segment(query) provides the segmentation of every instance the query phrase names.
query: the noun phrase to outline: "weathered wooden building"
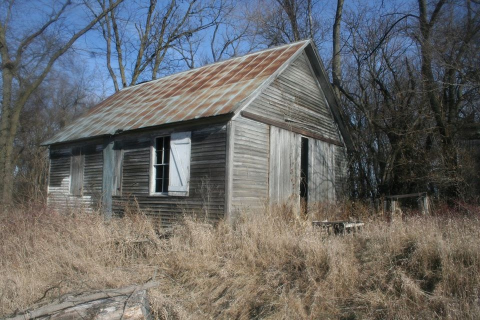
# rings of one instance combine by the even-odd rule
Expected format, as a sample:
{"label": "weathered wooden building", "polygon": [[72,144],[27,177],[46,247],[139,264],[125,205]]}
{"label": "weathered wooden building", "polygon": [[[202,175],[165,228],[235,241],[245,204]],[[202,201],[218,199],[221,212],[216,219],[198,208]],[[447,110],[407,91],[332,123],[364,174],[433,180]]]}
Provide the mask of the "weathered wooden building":
{"label": "weathered wooden building", "polygon": [[319,201],[336,201],[344,188],[346,152],[352,143],[342,121],[338,104],[312,41],[302,41],[201,67],[123,89],[99,104],[45,143],[50,149],[49,205],[59,207],[83,205],[88,208],[101,205],[106,214],[121,213],[126,203],[134,201],[146,212],[157,215],[164,225],[169,225],[185,212],[196,212],[217,220],[246,208],[259,208],[267,204],[288,202],[297,208],[302,200],[310,207]]}

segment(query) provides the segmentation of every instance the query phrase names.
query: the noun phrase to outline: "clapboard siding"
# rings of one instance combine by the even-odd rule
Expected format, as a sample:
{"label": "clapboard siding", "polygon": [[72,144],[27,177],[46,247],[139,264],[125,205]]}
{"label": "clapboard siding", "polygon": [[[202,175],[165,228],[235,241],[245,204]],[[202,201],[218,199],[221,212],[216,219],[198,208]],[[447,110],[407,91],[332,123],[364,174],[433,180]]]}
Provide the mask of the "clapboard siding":
{"label": "clapboard siding", "polygon": [[150,155],[150,144],[155,134],[145,132],[145,136],[139,136],[138,148],[135,148],[135,142],[128,136],[129,141],[117,141],[117,145],[125,147],[123,158],[122,185],[122,196],[113,196],[113,210],[116,214],[121,215],[125,207],[135,202],[147,214],[157,218],[163,227],[168,227],[180,219],[186,214],[194,213],[198,216],[205,217],[211,221],[217,221],[224,217],[225,193],[226,128],[226,124],[217,124],[192,130],[191,143],[190,184],[188,196],[149,196]]}
{"label": "clapboard siding", "polygon": [[150,147],[147,148],[129,149],[124,151],[122,178],[122,191],[123,195],[128,197],[131,195],[139,196],[140,195],[149,195]]}
{"label": "clapboard siding", "polygon": [[[102,176],[103,164],[102,145],[92,142],[91,144],[85,143],[81,146],[73,145],[61,147],[51,147],[50,154],[50,168],[48,192],[48,205],[53,208],[60,210],[68,210],[74,208],[81,208],[82,210],[91,211],[98,208],[101,200],[102,190]],[[71,172],[72,150],[80,148],[84,157],[83,182],[83,191],[82,196],[75,196],[71,194],[70,186],[71,180]]]}
{"label": "clapboard siding", "polygon": [[92,154],[86,154],[85,157],[84,180],[84,195],[89,195],[94,197],[98,200],[100,199],[102,192],[102,185],[103,163],[103,155],[100,151]]}
{"label": "clapboard siding", "polygon": [[245,109],[245,111],[277,121],[284,122],[294,127],[310,130],[327,138],[341,141],[341,139],[328,105],[324,96],[318,85],[310,68],[308,59],[305,54],[302,54],[269,86]]}
{"label": "clapboard siding", "polygon": [[268,196],[269,138],[269,126],[265,124],[244,118],[240,117],[234,121],[233,163],[232,174],[232,206],[233,210],[238,211],[249,209],[257,209],[263,207]]}

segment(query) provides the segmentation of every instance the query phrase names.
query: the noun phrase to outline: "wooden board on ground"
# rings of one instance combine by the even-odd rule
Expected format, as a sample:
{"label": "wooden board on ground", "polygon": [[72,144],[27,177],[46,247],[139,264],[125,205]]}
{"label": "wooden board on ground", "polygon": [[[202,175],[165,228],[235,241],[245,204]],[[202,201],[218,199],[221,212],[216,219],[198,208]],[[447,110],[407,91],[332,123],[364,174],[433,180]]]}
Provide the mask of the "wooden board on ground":
{"label": "wooden board on ground", "polygon": [[121,319],[136,320],[146,320],[150,318],[149,304],[146,291],[147,289],[158,286],[158,282],[153,281],[137,286],[135,285],[117,289],[111,289],[74,295],[70,294],[62,297],[50,304],[36,308],[32,308],[22,313],[5,318],[9,320],[42,319],[53,319],[57,320],[80,319],[113,320]]}

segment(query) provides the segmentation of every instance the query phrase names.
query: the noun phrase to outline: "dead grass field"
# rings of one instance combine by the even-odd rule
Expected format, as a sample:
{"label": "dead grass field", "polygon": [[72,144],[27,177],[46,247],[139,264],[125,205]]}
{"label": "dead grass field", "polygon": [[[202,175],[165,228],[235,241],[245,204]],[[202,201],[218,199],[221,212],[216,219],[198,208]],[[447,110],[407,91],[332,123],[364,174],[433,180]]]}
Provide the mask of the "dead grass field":
{"label": "dead grass field", "polygon": [[125,218],[105,222],[101,216],[78,213],[68,216],[41,210],[17,210],[0,216],[0,317],[26,308],[35,303],[48,301],[65,293],[123,286],[156,278],[162,285],[150,291],[152,307],[158,319],[262,318],[268,319],[480,319],[480,214],[477,207],[465,215],[443,215],[429,218],[409,218],[405,221],[390,224],[379,219],[370,222],[362,232],[355,235],[327,236],[311,228],[309,223],[296,220],[288,211],[278,210],[271,212],[245,214],[235,225],[220,224],[216,227],[189,218],[167,239],[159,239],[150,221],[140,214],[129,214]]}

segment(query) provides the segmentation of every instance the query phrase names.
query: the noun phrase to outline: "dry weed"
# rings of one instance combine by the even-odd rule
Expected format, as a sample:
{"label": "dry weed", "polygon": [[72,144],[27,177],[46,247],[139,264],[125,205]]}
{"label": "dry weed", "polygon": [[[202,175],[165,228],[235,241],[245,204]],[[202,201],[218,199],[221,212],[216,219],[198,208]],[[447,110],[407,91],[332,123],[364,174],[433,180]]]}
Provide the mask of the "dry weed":
{"label": "dry weed", "polygon": [[143,282],[152,277],[159,279],[162,285],[150,291],[152,308],[157,319],[239,318],[294,319],[429,319],[433,318],[474,319],[480,317],[480,247],[478,243],[480,229],[479,216],[414,218],[399,223],[370,222],[360,234],[340,236],[327,236],[284,208],[242,215],[233,226],[222,222],[215,226],[190,219],[175,228],[171,237],[159,240],[152,225],[141,213],[133,212],[123,218],[106,222],[100,216],[79,213],[68,216],[47,212],[13,212],[0,217],[0,314],[8,314],[18,309],[22,310],[38,300],[46,301],[65,292],[114,287]]}

